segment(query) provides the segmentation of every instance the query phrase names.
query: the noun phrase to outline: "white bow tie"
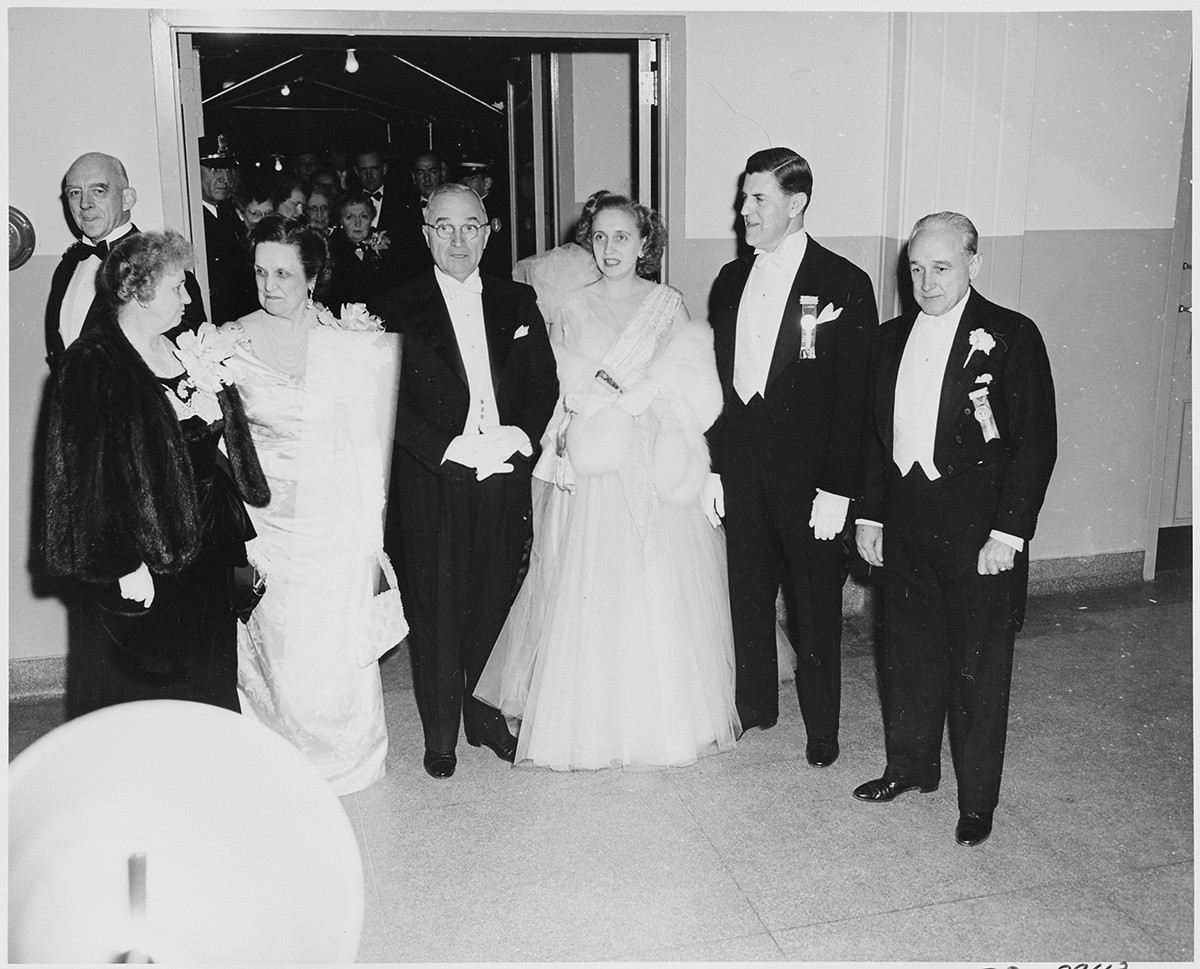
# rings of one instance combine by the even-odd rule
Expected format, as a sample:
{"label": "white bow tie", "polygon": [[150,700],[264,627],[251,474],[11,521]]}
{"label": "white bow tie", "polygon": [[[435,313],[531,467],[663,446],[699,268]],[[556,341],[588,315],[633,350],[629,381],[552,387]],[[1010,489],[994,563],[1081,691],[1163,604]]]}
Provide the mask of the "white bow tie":
{"label": "white bow tie", "polygon": [[480,276],[476,271],[464,281],[460,281],[451,276],[447,275],[441,280],[446,296],[454,298],[468,294],[482,294],[482,282]]}
{"label": "white bow tie", "polygon": [[778,250],[772,251],[767,251],[759,249],[755,249],[756,258],[755,263],[755,268],[767,266],[772,267],[784,267],[786,264],[783,254]]}

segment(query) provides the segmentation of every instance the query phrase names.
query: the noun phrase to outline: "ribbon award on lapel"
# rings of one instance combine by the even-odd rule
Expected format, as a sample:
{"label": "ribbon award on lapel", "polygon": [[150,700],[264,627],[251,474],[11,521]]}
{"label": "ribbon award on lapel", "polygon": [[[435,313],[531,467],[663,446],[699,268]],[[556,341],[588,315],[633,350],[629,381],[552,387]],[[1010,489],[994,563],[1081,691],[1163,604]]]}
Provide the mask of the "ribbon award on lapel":
{"label": "ribbon award on lapel", "polygon": [[800,296],[801,309],[801,345],[797,359],[816,359],[815,335],[817,323],[817,314],[818,296]]}
{"label": "ribbon award on lapel", "polygon": [[1000,437],[997,425],[988,398],[988,390],[986,386],[969,393],[969,397],[974,406],[974,416],[981,426],[985,443]]}

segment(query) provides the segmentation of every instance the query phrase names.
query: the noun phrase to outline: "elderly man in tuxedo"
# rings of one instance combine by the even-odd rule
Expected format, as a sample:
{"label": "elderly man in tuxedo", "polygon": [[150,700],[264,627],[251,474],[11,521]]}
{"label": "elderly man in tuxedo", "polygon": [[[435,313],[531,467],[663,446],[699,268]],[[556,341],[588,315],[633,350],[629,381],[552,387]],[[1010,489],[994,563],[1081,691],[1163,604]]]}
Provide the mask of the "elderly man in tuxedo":
{"label": "elderly man in tuxedo", "polygon": [[[72,218],[83,237],[65,252],[52,278],[45,319],[45,338],[48,363],[53,371],[61,353],[106,310],[97,292],[96,283],[98,271],[111,245],[139,229],[131,222],[131,211],[137,199],[136,190],[130,186],[125,166],[118,158],[98,152],[88,152],[73,161],[63,180],[63,193]],[[190,301],[184,310],[182,328],[196,329],[205,317],[199,286],[189,271],[185,278]]]}
{"label": "elderly man in tuxedo", "polygon": [[488,746],[504,761],[514,760],[516,744],[500,713],[472,696],[517,590],[524,549],[531,534],[531,473],[536,449],[558,399],[555,361],[533,289],[503,278],[480,275],[478,268],[490,232],[482,203],[470,188],[446,183],[430,194],[422,232],[435,267],[385,294],[371,306],[390,330],[404,335],[385,546],[402,566],[402,585],[414,665],[414,688],[425,736],[424,767],[431,776],[443,779],[454,774],[460,717],[468,744]]}
{"label": "elderly man in tuxedo", "polygon": [[889,321],[881,329],[872,364],[871,421],[864,457],[864,504],[857,526],[858,550],[871,565],[884,567],[885,649],[882,679],[887,763],[882,777],[858,786],[853,795],[866,802],[888,802],[907,790],[933,791],[940,781],[943,724],[947,721],[960,811],[955,838],[961,845],[978,845],[990,835],[1001,782],[1016,624],[1014,602],[1023,601],[1029,547],[1056,457],[1055,397],[1047,352],[1037,327],[1029,318],[991,303],[970,286],[981,266],[976,228],[964,215],[944,211],[919,219],[909,237],[908,258],[918,310]]}
{"label": "elderly man in tuxedo", "polygon": [[781,581],[785,584],[797,657],[796,686],[807,735],[806,759],[815,767],[829,767],[839,756],[841,591],[848,568],[840,539],[858,480],[865,387],[870,348],[878,322],[872,283],[863,271],[808,236],[803,224],[814,181],[807,161],[789,148],[759,150],[747,160],[742,193],[746,240],[756,254],[725,265],[714,285],[709,305],[717,367],[726,399],[723,413],[709,433],[712,467],[707,503],[711,522],[724,518],[736,666],[736,704],[743,728],[773,726],[779,717],[775,603]]}

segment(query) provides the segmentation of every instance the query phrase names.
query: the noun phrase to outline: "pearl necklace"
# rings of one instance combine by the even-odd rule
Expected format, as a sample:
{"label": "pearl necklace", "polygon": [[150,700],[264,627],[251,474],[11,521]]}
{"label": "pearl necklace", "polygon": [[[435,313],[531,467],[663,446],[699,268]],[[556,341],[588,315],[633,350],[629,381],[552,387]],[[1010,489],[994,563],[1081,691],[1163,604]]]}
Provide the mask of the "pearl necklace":
{"label": "pearl necklace", "polygon": [[306,373],[307,353],[310,333],[314,324],[305,316],[305,325],[300,331],[300,338],[297,342],[295,329],[280,324],[277,319],[264,310],[260,310],[261,331],[265,339],[265,345],[280,370],[292,376],[302,376]]}

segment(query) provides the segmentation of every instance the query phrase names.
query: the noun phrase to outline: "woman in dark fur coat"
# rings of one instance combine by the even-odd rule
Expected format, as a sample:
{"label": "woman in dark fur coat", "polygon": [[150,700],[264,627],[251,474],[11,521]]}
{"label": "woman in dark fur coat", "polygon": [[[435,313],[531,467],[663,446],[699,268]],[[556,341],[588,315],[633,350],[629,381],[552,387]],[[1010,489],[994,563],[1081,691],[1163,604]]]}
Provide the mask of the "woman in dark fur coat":
{"label": "woman in dark fur coat", "polygon": [[[112,249],[97,280],[111,311],[102,322],[84,332],[64,353],[52,396],[47,459],[46,560],[52,573],[77,579],[80,593],[72,610],[67,696],[70,717],[125,701],[162,698],[193,700],[239,710],[236,688],[236,620],[232,607],[233,567],[246,564],[244,543],[253,533],[242,500],[259,507],[269,501],[269,489],[250,439],[240,399],[222,361],[232,353],[209,323],[172,343],[164,334],[177,326],[188,297],[182,280],[193,261],[192,248],[182,236],[170,232],[134,234]],[[217,449],[223,435],[225,454]]]}

